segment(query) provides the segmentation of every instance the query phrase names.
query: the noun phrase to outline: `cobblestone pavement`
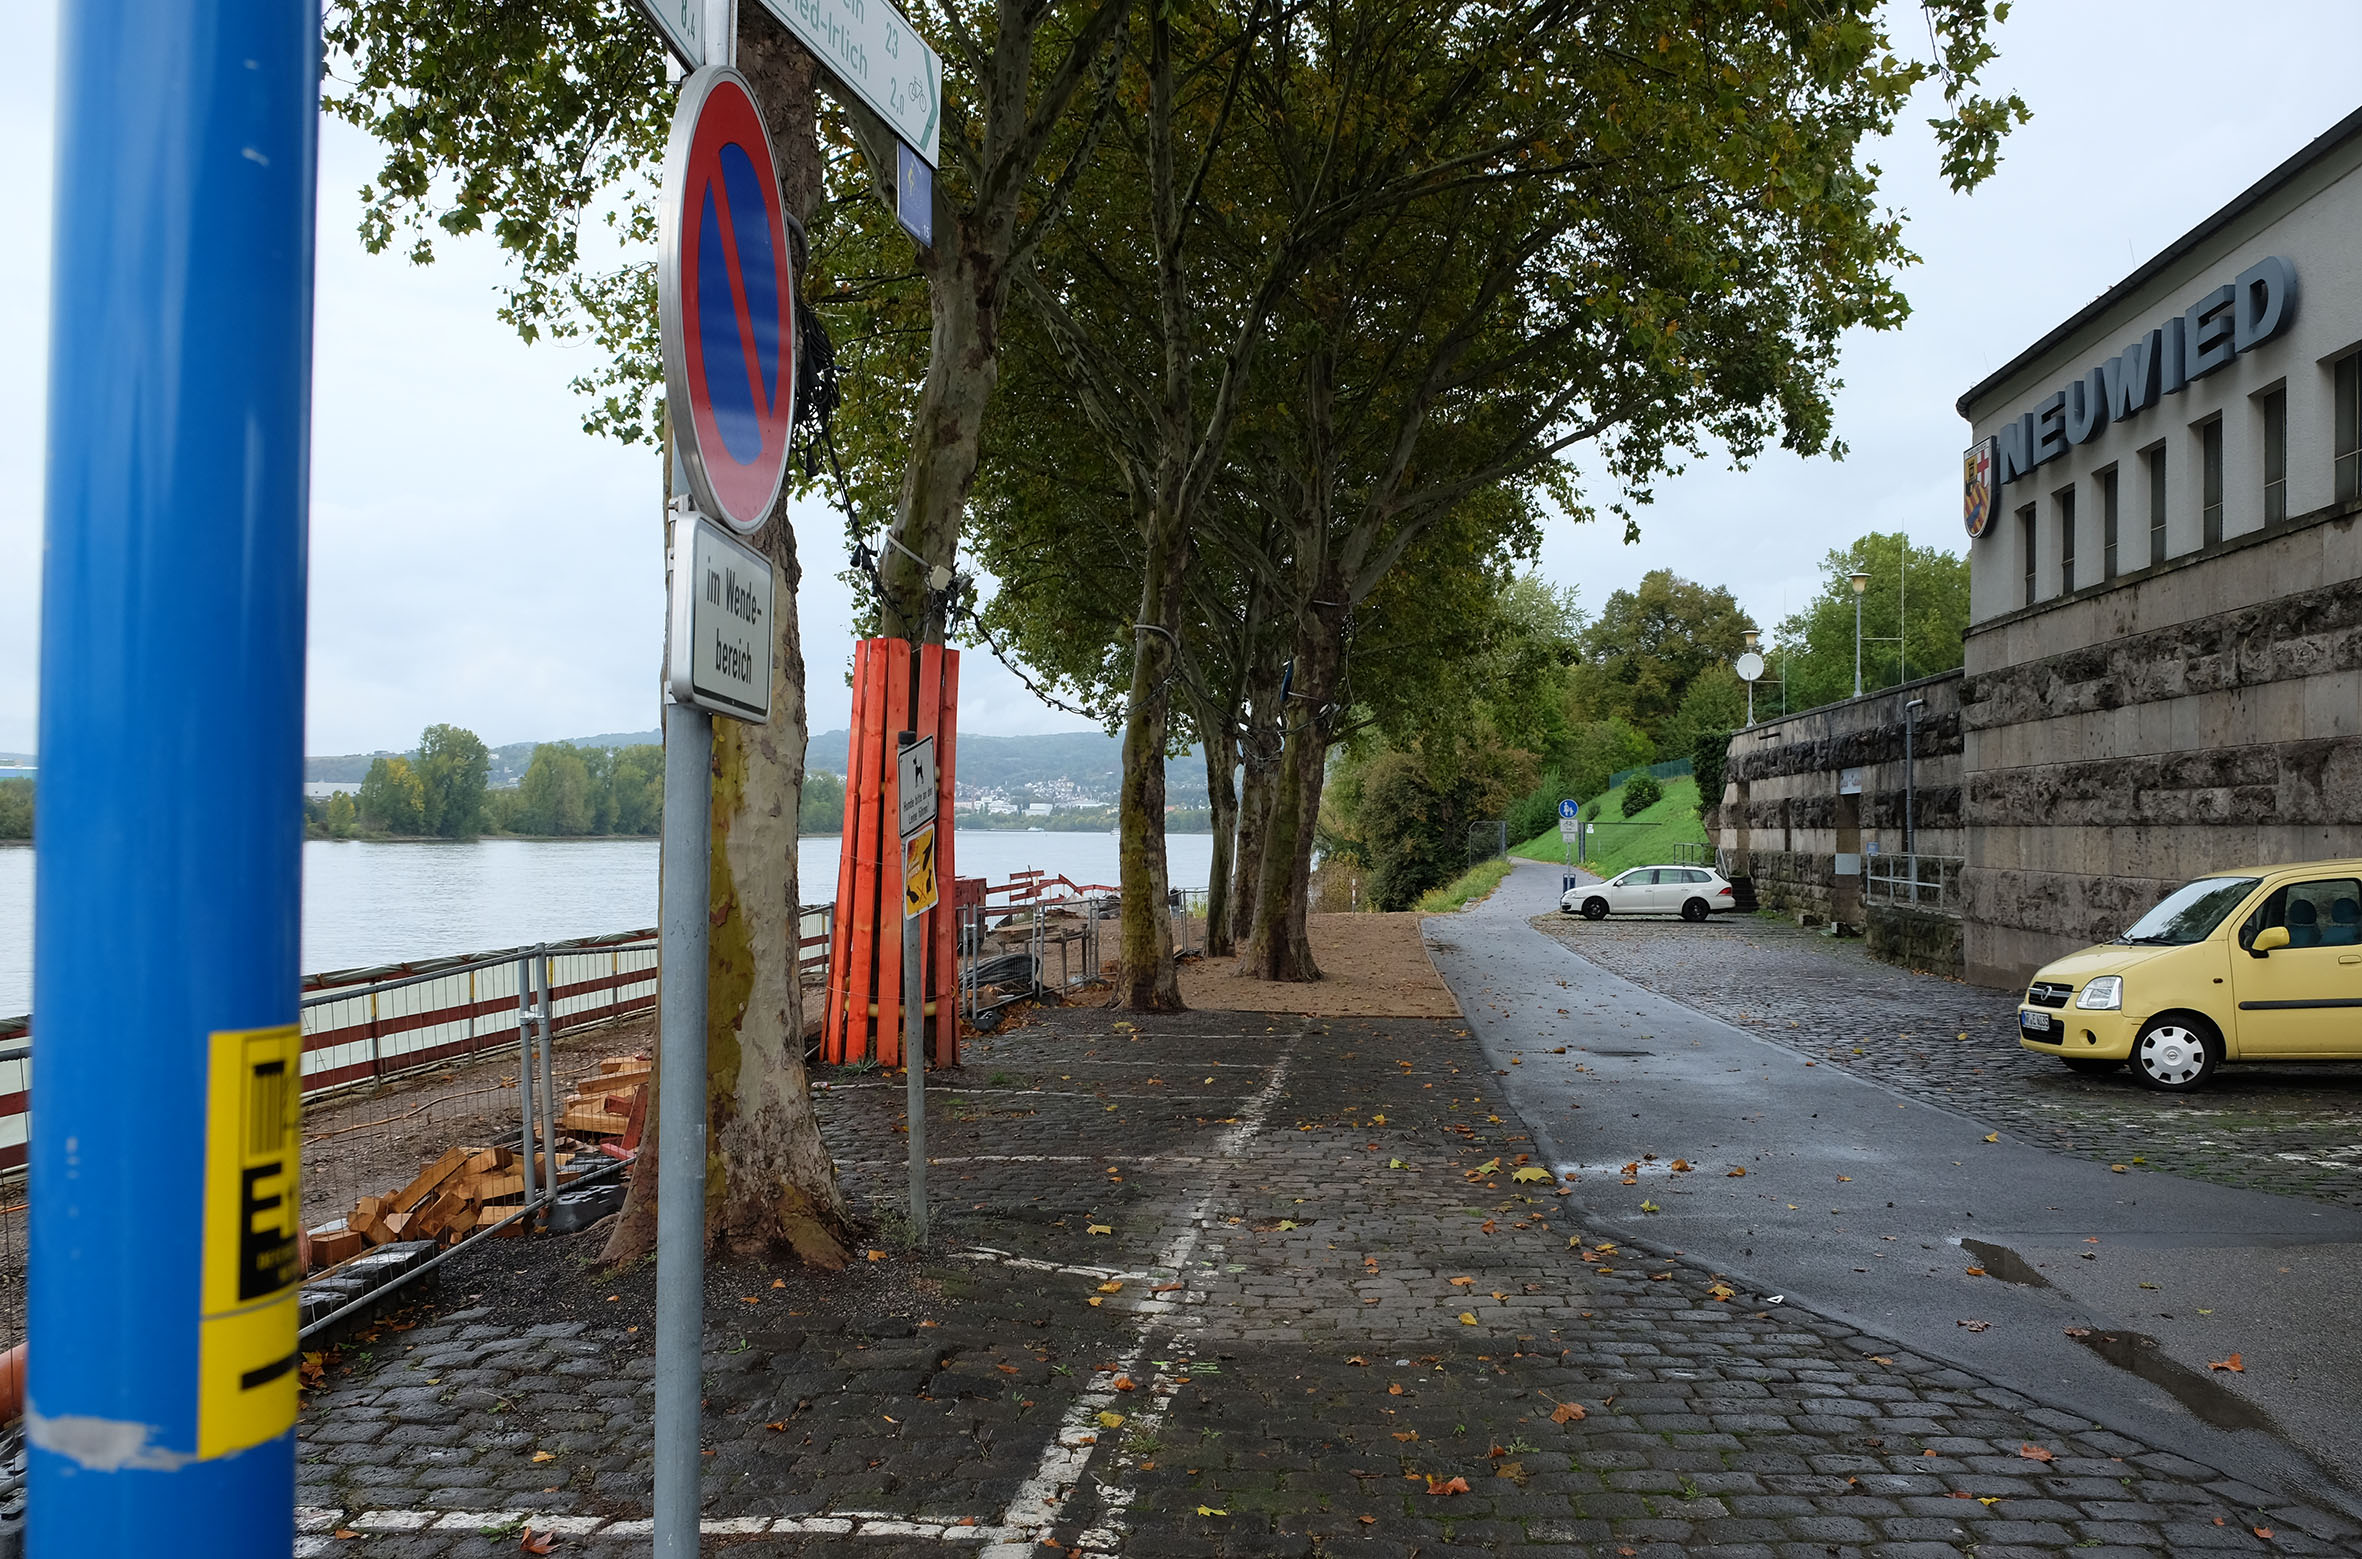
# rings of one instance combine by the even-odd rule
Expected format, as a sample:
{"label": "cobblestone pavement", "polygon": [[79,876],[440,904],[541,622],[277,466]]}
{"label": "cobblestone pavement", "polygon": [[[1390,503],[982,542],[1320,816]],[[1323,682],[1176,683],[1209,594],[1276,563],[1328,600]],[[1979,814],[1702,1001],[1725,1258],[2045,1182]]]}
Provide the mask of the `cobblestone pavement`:
{"label": "cobblestone pavement", "polygon": [[1837,941],[1773,915],[1725,917],[1700,927],[1671,919],[1592,922],[1551,913],[1532,924],[1601,968],[1827,1064],[1836,1063],[2059,1151],[2099,1162],[2132,1163],[2214,1182],[2362,1207],[2362,1065],[2229,1067],[2201,1094],[2176,1099],[2144,1089],[2125,1071],[2094,1079],[2070,1072],[2055,1059],[2023,1050],[2016,1041],[2017,992],[1988,990],[1882,963],[1853,941]]}
{"label": "cobblestone pavement", "polygon": [[[729,1553],[928,1552],[965,1544],[994,1559],[1065,1553],[1405,1556],[1446,1547],[1543,1547],[1580,1558],[2080,1555],[2356,1552],[2362,1530],[1670,1260],[1604,1244],[1586,1230],[1578,1199],[1522,1160],[1527,1140],[1475,1043],[1450,1021],[1280,1020],[1226,1013],[1137,1020],[1066,1010],[975,1048],[961,1078],[937,1084],[929,1127],[940,1241],[922,1254],[884,1248],[835,1277],[745,1261],[718,1265],[709,1288],[706,1424],[708,1547]],[[559,1533],[555,1552],[614,1553],[647,1541],[650,1273],[604,1278],[587,1266],[592,1235],[471,1253],[448,1282],[448,1305],[354,1348],[307,1401],[301,1435],[304,1553],[410,1557],[513,1554],[525,1525]],[[896,1081],[857,1078],[827,1096],[827,1129],[856,1197],[884,1213],[899,1183]]]}

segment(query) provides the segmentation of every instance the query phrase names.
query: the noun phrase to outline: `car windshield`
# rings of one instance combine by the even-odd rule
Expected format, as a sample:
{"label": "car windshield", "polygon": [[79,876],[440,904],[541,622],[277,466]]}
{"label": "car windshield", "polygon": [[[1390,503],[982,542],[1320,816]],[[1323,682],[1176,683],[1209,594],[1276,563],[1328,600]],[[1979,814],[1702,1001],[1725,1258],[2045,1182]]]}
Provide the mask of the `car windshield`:
{"label": "car windshield", "polygon": [[2189,945],[2207,938],[2261,880],[2250,877],[2201,878],[2175,891],[2146,914],[2118,940],[2123,943],[2149,945]]}

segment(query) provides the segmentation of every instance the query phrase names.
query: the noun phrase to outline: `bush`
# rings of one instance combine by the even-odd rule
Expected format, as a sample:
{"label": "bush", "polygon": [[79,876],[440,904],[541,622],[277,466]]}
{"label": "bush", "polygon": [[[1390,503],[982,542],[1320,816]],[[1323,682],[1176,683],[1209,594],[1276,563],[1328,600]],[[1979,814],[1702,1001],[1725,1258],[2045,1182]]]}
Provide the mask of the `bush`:
{"label": "bush", "polygon": [[1622,814],[1630,819],[1663,799],[1663,789],[1659,781],[1651,775],[1644,773],[1633,776],[1626,784],[1621,805]]}
{"label": "bush", "polygon": [[1552,769],[1544,775],[1539,785],[1510,807],[1506,812],[1507,832],[1513,843],[1529,840],[1553,830],[1557,820],[1559,802],[1567,793],[1558,770]]}
{"label": "bush", "polygon": [[1729,730],[1702,730],[1694,737],[1691,753],[1692,769],[1698,785],[1698,809],[1701,817],[1721,803],[1726,780],[1726,763],[1729,743],[1735,733]]}
{"label": "bush", "polygon": [[35,800],[35,781],[23,779],[0,780],[0,840],[29,840],[33,837]]}

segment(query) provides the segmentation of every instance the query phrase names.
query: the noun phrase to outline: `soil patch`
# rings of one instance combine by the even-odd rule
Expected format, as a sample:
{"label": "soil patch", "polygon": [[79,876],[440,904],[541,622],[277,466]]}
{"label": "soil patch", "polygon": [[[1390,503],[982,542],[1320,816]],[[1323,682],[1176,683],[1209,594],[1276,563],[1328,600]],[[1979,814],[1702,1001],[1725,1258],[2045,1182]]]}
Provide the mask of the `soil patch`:
{"label": "soil patch", "polygon": [[1308,916],[1308,934],[1324,979],[1309,984],[1276,983],[1236,977],[1236,959],[1203,959],[1184,964],[1179,975],[1183,999],[1198,1010],[1281,1012],[1328,1017],[1460,1017],[1460,1008],[1427,956],[1417,913],[1398,913],[1314,913]]}

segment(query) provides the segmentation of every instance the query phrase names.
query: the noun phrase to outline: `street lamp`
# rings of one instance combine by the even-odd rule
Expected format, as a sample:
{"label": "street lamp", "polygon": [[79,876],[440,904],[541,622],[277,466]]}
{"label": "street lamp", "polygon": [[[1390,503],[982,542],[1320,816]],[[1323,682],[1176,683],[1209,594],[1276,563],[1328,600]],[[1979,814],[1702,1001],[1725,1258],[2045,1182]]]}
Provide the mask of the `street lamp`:
{"label": "street lamp", "polygon": [[1850,574],[1850,580],[1856,599],[1856,643],[1854,697],[1862,696],[1862,599],[1871,577],[1867,571],[1858,568]]}

